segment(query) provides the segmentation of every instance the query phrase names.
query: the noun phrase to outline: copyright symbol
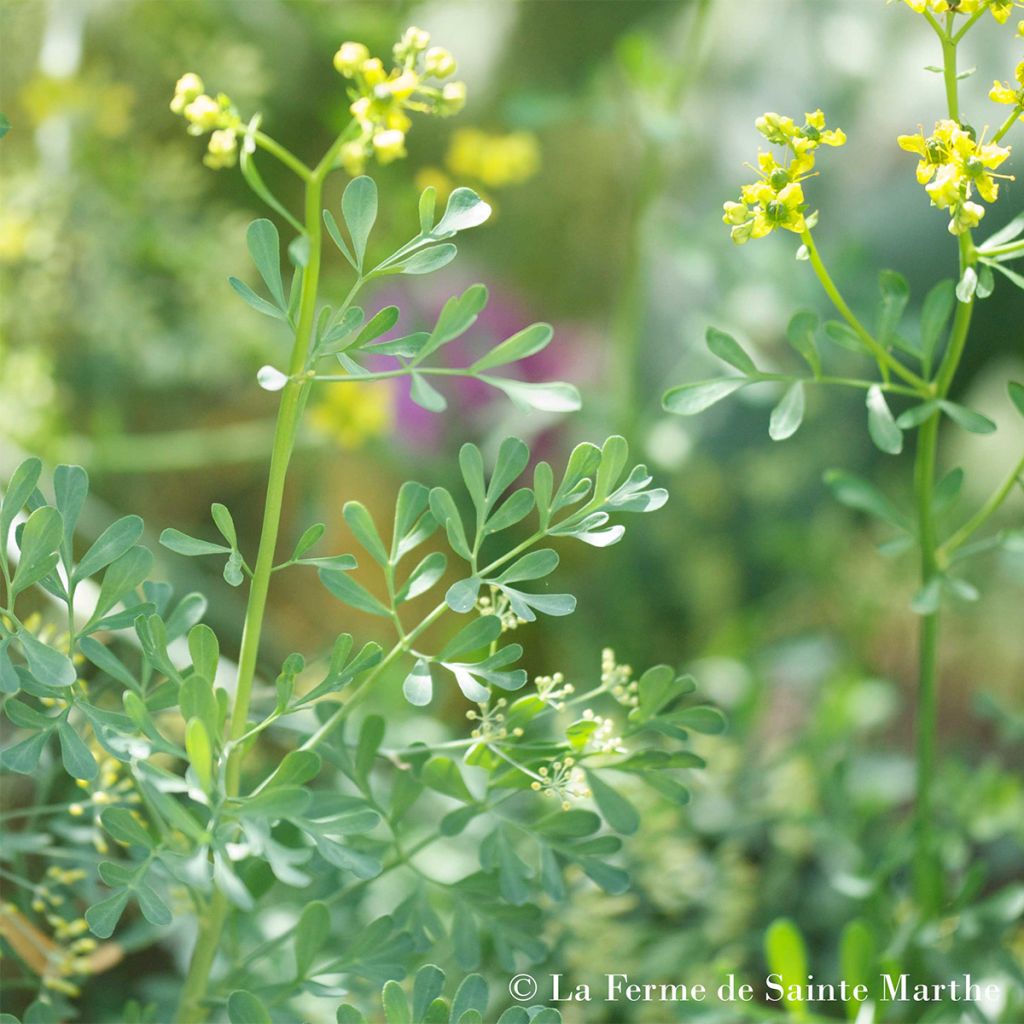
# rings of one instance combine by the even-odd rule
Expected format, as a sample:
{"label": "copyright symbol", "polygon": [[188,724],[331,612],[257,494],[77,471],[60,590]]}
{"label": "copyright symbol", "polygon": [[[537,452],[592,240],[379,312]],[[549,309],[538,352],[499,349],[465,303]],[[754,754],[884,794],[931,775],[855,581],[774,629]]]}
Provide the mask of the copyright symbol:
{"label": "copyright symbol", "polygon": [[508,986],[509,993],[515,999],[519,1001],[526,1001],[535,997],[538,991],[538,983],[530,974],[518,974],[511,979]]}

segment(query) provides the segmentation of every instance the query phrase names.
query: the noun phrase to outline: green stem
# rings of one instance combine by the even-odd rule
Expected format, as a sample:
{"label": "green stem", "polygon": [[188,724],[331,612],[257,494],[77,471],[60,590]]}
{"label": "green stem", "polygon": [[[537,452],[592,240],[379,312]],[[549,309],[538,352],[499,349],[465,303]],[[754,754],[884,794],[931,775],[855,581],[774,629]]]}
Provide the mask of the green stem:
{"label": "green stem", "polygon": [[937,552],[937,556],[940,566],[945,566],[950,556],[961,546],[998,510],[1017,484],[1024,486],[1024,456],[1022,456],[1005,480],[978,511],[941,545]]}
{"label": "green stem", "polygon": [[941,39],[943,58],[943,76],[949,117],[956,122],[960,123],[957,70],[957,47],[959,39],[973,22],[968,22],[956,38],[951,38],[948,31]]}
{"label": "green stem", "polygon": [[993,258],[1018,252],[1024,252],[1024,238],[1020,240],[991,248],[982,247],[978,252],[979,255],[986,258]]}
{"label": "green stem", "polygon": [[[306,381],[292,379],[282,391],[273,444],[261,536],[248,599],[241,644],[236,690],[228,733],[230,741],[237,741],[246,733],[253,682],[255,677],[261,634],[278,537],[287,472],[309,386]],[[304,368],[313,328],[321,257],[321,202],[323,182],[332,164],[325,159],[305,182],[305,230],[310,243],[309,258],[303,275],[297,326],[289,367],[289,374],[296,377]],[[202,1024],[208,1014],[204,1004],[210,974],[228,911],[227,898],[219,889],[215,891],[201,925],[184,984],[176,1020],[177,1024]],[[238,795],[244,749],[236,744],[229,755],[225,775],[225,795],[229,798]]]}
{"label": "green stem", "polygon": [[[922,617],[919,632],[919,660],[917,716],[916,720],[917,782],[915,809],[915,846],[913,866],[913,883],[919,906],[928,918],[937,911],[940,899],[937,889],[932,836],[932,785],[934,773],[937,724],[937,663],[939,614],[937,610]],[[922,425],[918,437],[914,476],[918,523],[921,585],[928,584],[936,574],[936,541],[933,509],[939,416],[936,412]]]}
{"label": "green stem", "polygon": [[252,136],[257,145],[272,155],[296,174],[301,179],[308,182],[311,178],[313,173],[307,165],[288,150],[273,139],[262,132],[256,131]]}
{"label": "green stem", "polygon": [[[440,618],[447,609],[447,604],[442,602],[433,609],[415,628],[408,632],[364,678],[349,690],[349,696],[331,716],[300,746],[302,750],[314,749],[336,728],[340,725],[357,704],[364,699],[370,691],[372,684],[395,659],[409,650],[416,639],[430,626]],[[516,557],[548,534],[546,530],[538,530],[510,551],[495,560],[478,573],[484,579],[491,573]]]}
{"label": "green stem", "polygon": [[1006,134],[1024,111],[1024,105],[1018,104],[1012,111],[995,134],[991,140],[993,144],[998,143]]}
{"label": "green stem", "polygon": [[809,229],[805,229],[801,234],[801,238],[807,249],[811,264],[824,290],[840,314],[874,356],[883,372],[890,370],[922,392],[927,390],[927,383],[897,360],[880,344],[858,319],[838,289],[825,266]]}
{"label": "green stem", "polygon": [[[918,702],[916,726],[916,759],[917,787],[914,818],[914,848],[912,875],[915,895],[923,918],[930,919],[938,913],[942,900],[942,886],[936,854],[933,829],[934,803],[933,799],[938,718],[938,672],[939,612],[922,615],[919,633],[918,671]],[[914,485],[917,510],[921,586],[929,585],[940,570],[934,513],[934,502],[939,416],[936,412],[922,424],[918,437],[914,477]],[[974,301],[958,303],[949,342],[931,388],[934,398],[941,400],[948,394],[961,360],[969,333]],[[950,118],[959,122],[959,105],[956,66],[957,43],[971,22],[955,37],[951,36],[952,18],[950,14],[945,34],[941,35],[946,96]],[[966,231],[958,237],[960,276],[977,259],[971,235]]]}

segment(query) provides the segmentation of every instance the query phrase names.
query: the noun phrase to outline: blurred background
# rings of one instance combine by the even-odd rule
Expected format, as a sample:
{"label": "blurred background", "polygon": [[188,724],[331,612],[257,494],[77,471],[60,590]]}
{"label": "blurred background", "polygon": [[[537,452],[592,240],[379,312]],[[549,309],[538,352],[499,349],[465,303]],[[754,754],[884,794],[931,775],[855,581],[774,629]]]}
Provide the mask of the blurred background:
{"label": "blurred background", "polygon": [[[322,520],[331,552],[352,549],[339,508],[355,497],[386,521],[401,480],[453,484],[457,446],[519,433],[556,462],[577,442],[621,432],[672,495],[668,506],[606,552],[565,552],[564,588],[579,595],[579,611],[553,629],[530,627],[528,669],[593,678],[605,644],[638,668],[663,660],[688,669],[730,717],[730,733],[707,743],[708,762],[687,812],[648,806],[643,835],[628,846],[637,886],[623,897],[581,896],[555,926],[556,964],[573,971],[610,961],[687,981],[717,970],[758,970],[764,926],[782,913],[797,919],[823,963],[835,959],[837,931],[855,914],[876,915],[883,934],[896,930],[890,889],[913,779],[911,752],[916,620],[908,608],[915,566],[874,551],[885,532],[833,503],[821,481],[827,467],[853,468],[905,499],[910,466],[872,448],[860,393],[814,393],[801,432],[781,446],[767,439],[768,411],[779,393],[758,386],[693,421],[664,416],[659,398],[667,385],[720,372],[701,341],[709,323],[737,334],[766,369],[798,369],[784,327],[798,307],[830,315],[791,235],[735,248],[720,209],[751,176],[759,140],[752,121],[767,109],[799,116],[820,106],[850,139],[844,149],[823,151],[806,193],[822,215],[817,240],[854,308],[872,310],[883,266],[908,276],[912,318],[931,284],[955,273],[956,247],[894,139],[944,115],[941,77],[921,69],[940,60],[934,36],[903,4],[774,0],[456,2],[9,0],[0,11],[2,108],[14,126],[0,145],[4,193],[0,221],[0,470],[5,476],[26,452],[88,467],[95,496],[82,525],[96,534],[120,511],[144,515],[151,544],[167,525],[209,538],[212,500],[232,508],[244,549],[255,550],[275,400],[254,384],[259,366],[282,361],[288,339],[236,299],[225,278],[250,275],[244,226],[263,211],[236,170],[210,171],[168,105],[177,77],[191,69],[308,162],[317,159],[346,120],[347,97],[330,59],[341,40],[357,38],[382,55],[409,22],[455,53],[471,99],[461,117],[414,127],[407,161],[372,170],[384,196],[375,245],[400,244],[413,230],[418,189],[469,184],[494,202],[496,217],[460,242],[460,259],[440,274],[381,286],[372,301],[400,304],[410,330],[431,322],[448,296],[479,280],[492,296],[470,344],[483,349],[537,318],[556,325],[556,342],[526,372],[575,381],[586,395],[583,414],[567,418],[517,415],[501,397],[455,392],[452,415],[433,419],[388,384],[316,392],[292,475],[284,535]],[[1019,884],[1024,880],[1023,557],[1005,551],[971,565],[982,599],[945,617],[942,681],[944,859],[955,870],[982,863],[975,930],[935,952],[998,976],[1024,948]],[[979,308],[958,396],[1000,423],[997,435],[950,435],[944,458],[967,469],[963,509],[984,500],[1024,441],[1002,382],[1024,375],[1024,295],[1003,282]],[[356,617],[306,577],[282,578],[272,596],[263,666],[269,676],[292,649],[316,650]],[[993,77],[1009,79],[1021,53],[1011,29],[984,18],[967,43],[964,107],[979,128],[1000,115],[984,97]],[[161,576],[211,596],[210,620],[228,652],[237,651],[244,597],[196,561],[159,553]],[[1024,183],[1006,182],[981,237],[1020,212]],[[265,157],[260,170],[274,192],[295,207],[298,184]],[[347,265],[329,253],[323,294],[344,294]],[[460,731],[464,709],[456,700],[434,709]],[[1006,523],[1022,522],[1021,495],[1005,506]],[[378,698],[400,713],[397,679]],[[344,182],[336,175],[326,199],[335,208]],[[833,366],[856,365],[854,356],[834,349]],[[354,623],[366,639],[381,627],[370,619]]]}

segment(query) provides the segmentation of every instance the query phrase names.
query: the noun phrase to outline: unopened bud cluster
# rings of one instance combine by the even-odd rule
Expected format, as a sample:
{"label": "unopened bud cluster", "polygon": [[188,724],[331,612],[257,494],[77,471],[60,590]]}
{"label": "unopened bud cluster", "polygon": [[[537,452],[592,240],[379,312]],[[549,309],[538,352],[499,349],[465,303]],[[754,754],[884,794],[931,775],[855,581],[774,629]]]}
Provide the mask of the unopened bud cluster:
{"label": "unopened bud cluster", "polygon": [[586,775],[571,756],[563,759],[552,761],[549,767],[544,765],[537,770],[538,778],[530,784],[533,790],[559,800],[563,810],[569,810],[575,800],[590,798],[592,794],[586,782]]}
{"label": "unopened bud cluster", "polygon": [[572,695],[575,691],[574,685],[565,682],[565,677],[561,672],[557,672],[552,675],[535,677],[534,682],[537,697],[557,711],[565,709],[565,698]]}
{"label": "unopened bud cluster", "polygon": [[487,743],[507,739],[510,735],[516,738],[523,736],[523,729],[518,727],[509,732],[506,723],[506,715],[504,710],[508,701],[504,698],[499,698],[493,706],[486,704],[478,705],[480,711],[472,710],[466,711],[466,719],[478,723],[471,733],[472,738]]}
{"label": "unopened bud cluster", "polygon": [[344,42],[334,56],[334,69],[352,82],[350,110],[358,127],[358,136],[344,144],[341,151],[341,161],[347,172],[353,175],[361,173],[370,156],[385,164],[406,156],[405,139],[411,125],[410,112],[449,116],[459,112],[465,104],[466,88],[463,82],[446,81],[456,70],[456,61],[446,49],[430,46],[429,32],[410,26],[393,49],[394,65],[389,69],[360,42]]}
{"label": "unopened bud cluster", "polygon": [[204,162],[209,167],[216,169],[233,166],[237,160],[238,148],[237,136],[243,127],[237,111],[227,96],[221,93],[215,98],[205,93],[203,80],[197,74],[190,72],[182,76],[176,84],[174,96],[169,109],[187,119],[189,134],[199,136],[211,133]]}
{"label": "unopened bud cluster", "polygon": [[582,716],[584,720],[594,723],[596,727],[587,737],[586,748],[591,752],[607,754],[615,753],[620,754],[627,752],[622,739],[616,732],[616,723],[609,717],[599,715],[589,708],[584,711]]}
{"label": "unopened bud cluster", "polygon": [[47,869],[44,881],[36,885],[31,905],[32,910],[43,917],[51,930],[56,947],[50,955],[47,970],[42,979],[43,987],[73,999],[81,994],[80,986],[73,978],[91,973],[92,968],[89,956],[97,949],[97,942],[89,933],[89,925],[83,917],[65,917],[62,912],[72,905],[71,897],[60,891],[86,879],[87,873],[82,869],[65,869],[52,865]]}
{"label": "unopened bud cluster", "polygon": [[492,596],[480,596],[475,607],[481,616],[495,615],[500,621],[503,633],[516,629],[527,621],[513,611],[507,599],[496,588],[492,588]]}
{"label": "unopened bud cluster", "polygon": [[628,707],[635,707],[639,705],[638,682],[632,678],[633,670],[630,665],[617,663],[614,650],[610,648],[604,648],[602,652],[601,671],[601,685],[621,704]]}

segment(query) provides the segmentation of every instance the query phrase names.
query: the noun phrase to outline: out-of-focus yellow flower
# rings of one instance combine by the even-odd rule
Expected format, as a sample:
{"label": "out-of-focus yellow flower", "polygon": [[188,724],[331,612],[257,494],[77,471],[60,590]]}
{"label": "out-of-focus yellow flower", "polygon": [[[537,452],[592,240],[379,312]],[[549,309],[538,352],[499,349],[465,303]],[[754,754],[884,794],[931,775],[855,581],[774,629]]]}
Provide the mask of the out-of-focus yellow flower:
{"label": "out-of-focus yellow flower", "polygon": [[200,76],[192,72],[187,72],[176,83],[174,95],[170,103],[170,110],[176,114],[183,114],[185,107],[199,97],[204,91],[204,84]]}
{"label": "out-of-focus yellow flower", "polygon": [[378,132],[373,137],[374,153],[381,164],[387,164],[406,155],[405,142],[405,133],[395,128]]}
{"label": "out-of-focus yellow flower", "polygon": [[347,142],[342,146],[339,159],[342,166],[346,173],[353,177],[361,175],[365,167],[366,155],[363,143],[358,141]]}
{"label": "out-of-focus yellow flower", "polygon": [[457,70],[456,61],[449,51],[440,47],[433,47],[426,51],[424,62],[424,69],[426,73],[440,79],[448,77]]}
{"label": "out-of-focus yellow flower", "polygon": [[212,132],[203,163],[214,170],[233,166],[238,158],[237,134],[244,129],[239,115],[229,97],[221,93],[215,98],[205,93],[203,80],[197,74],[189,72],[182,76],[176,84],[174,96],[170,103],[170,110],[183,116],[188,123],[188,133],[197,136]]}
{"label": "out-of-focus yellow flower", "polygon": [[474,128],[464,128],[453,132],[445,158],[446,167],[456,179],[471,179],[488,188],[498,189],[523,183],[536,174],[540,164],[540,151],[536,137],[529,132],[517,132],[506,134],[490,134]]}
{"label": "out-of-focus yellow flower", "polygon": [[415,60],[428,47],[430,40],[430,34],[426,31],[415,26],[409,26],[399,41],[394,45],[393,50],[395,61],[400,64]]}
{"label": "out-of-focus yellow flower", "polygon": [[732,239],[737,244],[743,244],[752,238],[762,238],[779,227],[801,235],[807,228],[806,207],[801,183],[815,167],[815,151],[822,145],[837,147],[845,145],[846,137],[842,129],[828,129],[823,111],[818,109],[806,115],[802,126],[789,117],[772,112],[765,113],[755,121],[755,126],[768,142],[783,149],[784,157],[782,162],[771,152],[759,151],[757,171],[760,180],[741,188],[739,201],[726,202],[723,207],[723,222],[730,226]]}
{"label": "out-of-focus yellow flower", "polygon": [[220,169],[234,165],[237,159],[238,152],[237,137],[233,131],[221,129],[214,131],[211,135],[208,146],[208,151],[204,158],[204,164],[214,169]]}
{"label": "out-of-focus yellow flower", "polygon": [[415,176],[415,186],[420,193],[430,187],[434,188],[439,202],[444,202],[455,186],[453,180],[442,170],[436,167],[429,166],[420,169]]}
{"label": "out-of-focus yellow flower", "polygon": [[494,205],[488,192],[521,184],[535,175],[540,167],[540,148],[537,138],[531,133],[523,131],[504,134],[487,132],[474,128],[462,128],[453,132],[446,151],[443,168],[425,167],[416,174],[416,186],[421,191],[431,186],[435,189],[440,200],[444,201],[454,188],[456,182],[471,185]]}
{"label": "out-of-focus yellow flower", "polygon": [[[998,81],[994,81],[993,85],[989,92],[989,98],[997,103],[1016,106],[1020,112],[1020,120],[1024,121],[1024,60],[1017,64],[1015,71],[1016,87],[1012,84]],[[1024,30],[1024,21],[1020,27]]]}
{"label": "out-of-focus yellow flower", "polygon": [[184,106],[183,114],[190,124],[200,134],[220,128],[223,117],[223,112],[220,104],[211,97],[205,94],[201,94]]}
{"label": "out-of-focus yellow flower", "polygon": [[443,116],[451,116],[460,112],[465,105],[467,94],[466,84],[460,81],[446,83],[441,90],[441,102],[439,106],[439,112]]}
{"label": "out-of-focus yellow flower", "polygon": [[134,89],[122,82],[111,82],[95,77],[56,78],[41,74],[30,79],[18,98],[33,123],[40,124],[49,117],[64,114],[73,114],[76,118],[90,119],[97,132],[108,138],[121,138],[131,129],[131,110],[135,100]]}
{"label": "out-of-focus yellow flower", "polygon": [[369,58],[369,51],[363,43],[348,41],[340,46],[333,59],[333,64],[336,71],[346,77],[352,78],[360,68]]}
{"label": "out-of-focus yellow flower", "polygon": [[310,420],[314,428],[334,440],[342,447],[348,449],[357,449],[371,439],[385,435],[391,428],[393,417],[393,393],[387,382],[377,382],[364,387],[354,388],[339,387],[324,389],[323,398],[310,410]]}
{"label": "out-of-focus yellow flower", "polygon": [[985,208],[972,200],[975,190],[987,203],[996,202],[1000,188],[996,179],[1010,177],[992,173],[1010,156],[1010,149],[973,138],[971,133],[952,120],[946,119],[936,123],[933,135],[926,137],[922,134],[899,136],[897,142],[902,149],[916,154],[921,158],[917,167],[917,181],[924,186],[933,206],[950,212],[949,231],[957,236],[977,226],[985,213]]}

